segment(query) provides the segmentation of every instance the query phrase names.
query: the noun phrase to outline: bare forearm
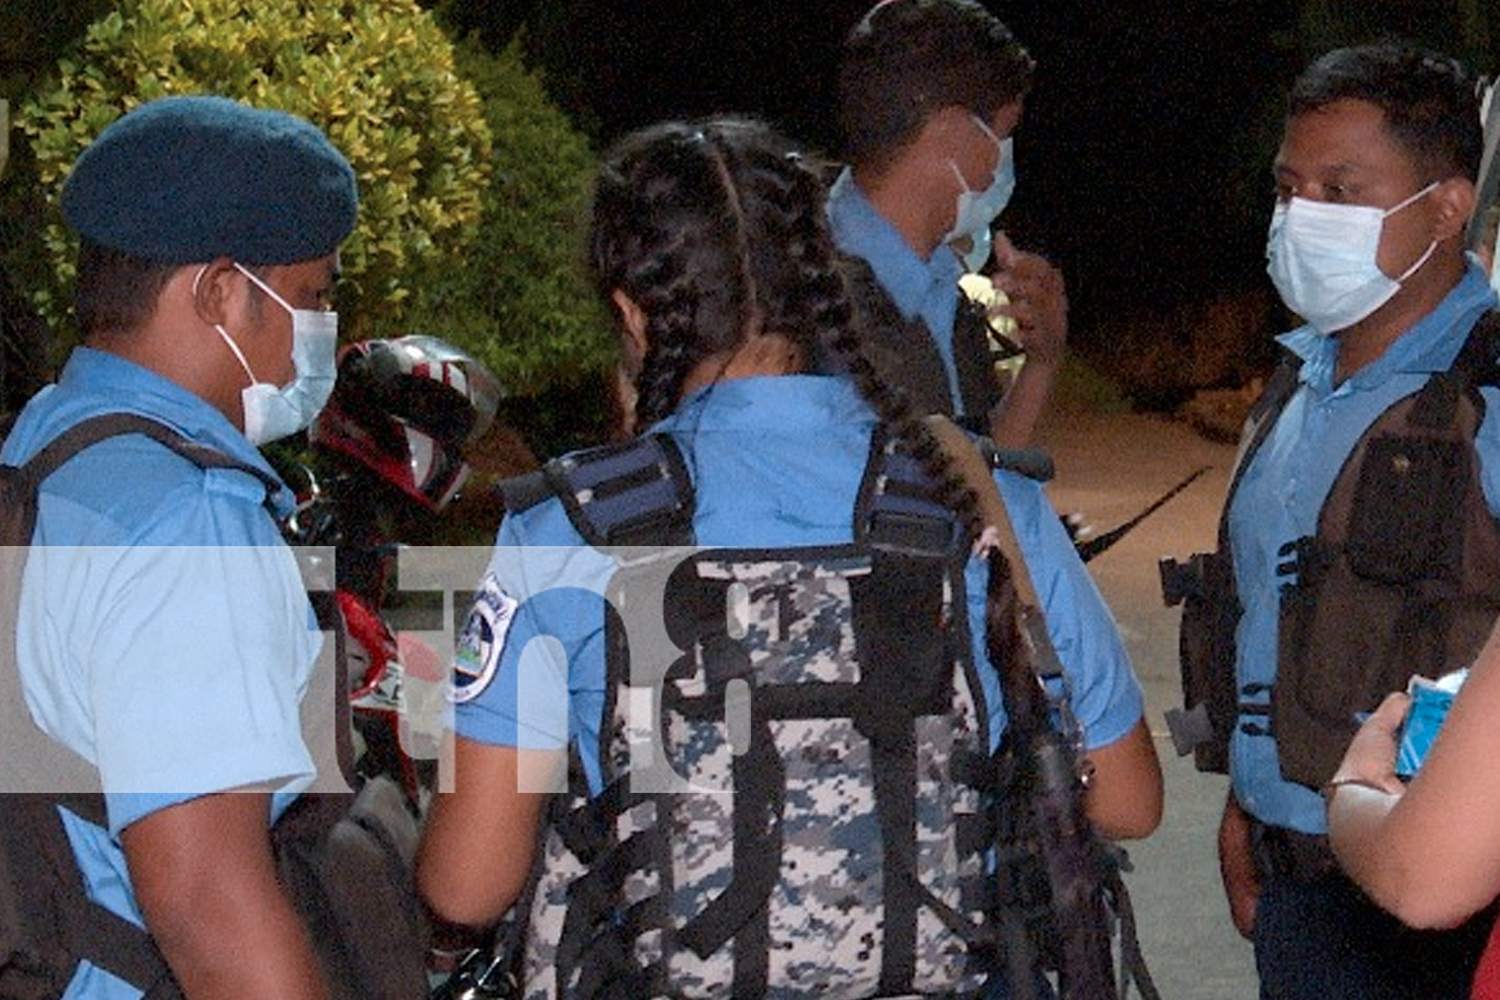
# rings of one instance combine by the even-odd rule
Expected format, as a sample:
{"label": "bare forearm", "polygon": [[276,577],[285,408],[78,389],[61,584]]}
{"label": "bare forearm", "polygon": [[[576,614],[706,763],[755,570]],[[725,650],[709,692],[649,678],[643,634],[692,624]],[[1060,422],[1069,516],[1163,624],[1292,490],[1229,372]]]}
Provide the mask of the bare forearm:
{"label": "bare forearm", "polygon": [[268,830],[268,795],[247,792],[210,795],[163,809],[132,824],[121,834],[133,882],[146,924],[184,990],[192,1000],[262,997],[322,1000],[328,995],[308,936],[277,879]]}
{"label": "bare forearm", "polygon": [[1058,362],[1027,359],[1006,395],[989,414],[990,436],[998,447],[1009,450],[1019,450],[1033,447],[1036,427],[1050,402],[1058,368]]}
{"label": "bare forearm", "polygon": [[992,278],[994,286],[1006,296],[1006,303],[994,310],[1014,320],[1016,336],[1026,351],[1026,361],[1009,392],[989,416],[993,439],[1000,448],[1019,449],[1032,447],[1035,428],[1050,401],[1053,385],[1065,354],[1068,329],[1068,302],[1064,280],[1059,269],[1035,254],[1017,251],[1003,235],[997,238],[995,254],[998,267]]}
{"label": "bare forearm", "polygon": [[1238,803],[1231,789],[1227,796],[1218,836],[1218,849],[1221,878],[1233,923],[1240,934],[1248,940],[1252,936],[1260,887],[1255,868],[1250,835],[1251,820]]}
{"label": "bare forearm", "polygon": [[425,903],[440,921],[470,928],[491,925],[514,903],[523,889],[536,848],[544,795],[524,790],[523,773],[550,774],[566,763],[562,754],[492,746],[460,738],[455,743],[455,789],[437,795],[425,826],[416,861],[417,888]]}
{"label": "bare forearm", "polygon": [[[1500,880],[1500,849],[1495,848],[1498,813],[1483,779],[1477,780],[1472,762],[1489,759],[1492,719],[1485,705],[1468,700],[1455,708],[1426,765],[1408,788],[1394,773],[1396,746],[1409,699],[1402,693],[1388,697],[1357,733],[1327,790],[1330,841],[1342,867],[1380,905],[1414,927],[1455,926],[1490,901]],[[1485,676],[1473,691],[1495,690],[1492,677]]]}
{"label": "bare forearm", "polygon": [[1353,784],[1339,786],[1330,799],[1328,818],[1329,831],[1340,865],[1351,878],[1367,891],[1376,902],[1408,923],[1429,922],[1421,911],[1422,894],[1415,872],[1392,841],[1390,824],[1392,810],[1401,799],[1384,791]]}
{"label": "bare forearm", "polygon": [[169,931],[159,929],[165,921],[158,919],[152,929],[165,957],[190,1000],[229,1000],[266,997],[287,998],[291,1000],[325,1000],[329,995],[308,936],[289,903],[264,907],[254,914],[232,906],[206,907],[192,923],[192,927]]}
{"label": "bare forearm", "polygon": [[1134,839],[1146,837],[1158,827],[1162,814],[1163,788],[1159,761],[1148,729],[1142,720],[1125,736],[1113,743],[1090,752],[1088,756],[1094,772],[1087,805],[1089,819],[1106,835],[1115,839]]}

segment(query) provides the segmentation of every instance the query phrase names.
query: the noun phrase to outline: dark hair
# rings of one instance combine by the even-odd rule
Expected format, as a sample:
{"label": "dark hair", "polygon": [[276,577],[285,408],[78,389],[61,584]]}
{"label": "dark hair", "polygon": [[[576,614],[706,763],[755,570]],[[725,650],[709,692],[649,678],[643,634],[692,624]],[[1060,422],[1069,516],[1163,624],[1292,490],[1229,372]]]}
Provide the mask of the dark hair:
{"label": "dark hair", "polygon": [[103,246],[83,238],[78,251],[75,291],[75,312],[80,332],[86,338],[99,335],[131,333],[146,323],[154,311],[159,295],[173,274],[181,265],[150,262]]}
{"label": "dark hair", "polygon": [[1031,85],[1035,66],[1033,58],[1005,25],[975,0],[888,0],[873,7],[845,38],[837,85],[837,120],[845,161],[878,166],[914,139],[932,114],[950,105],[965,108],[988,122],[1000,108],[1024,97]]}
{"label": "dark hair", "polygon": [[1334,50],[1314,61],[1296,80],[1289,96],[1288,111],[1290,118],[1318,110],[1345,98],[1364,101],[1381,108],[1391,135],[1410,156],[1424,182],[1438,181],[1459,175],[1476,181],[1483,147],[1479,94],[1475,82],[1456,59],[1407,44],[1389,42]]}
{"label": "dark hair", "polygon": [[636,380],[638,421],[644,426],[667,415],[679,404],[685,379],[695,366],[768,332],[788,337],[807,359],[828,359],[836,370],[847,371],[881,420],[894,430],[946,489],[948,501],[973,531],[980,522],[973,494],[956,478],[932,433],[914,413],[904,394],[883,382],[864,354],[825,213],[825,188],[816,170],[767,126],[743,119],[718,119],[694,123],[663,123],[628,135],[605,162],[595,190],[589,259],[602,296],[622,289],[643,311],[647,320],[647,352]]}

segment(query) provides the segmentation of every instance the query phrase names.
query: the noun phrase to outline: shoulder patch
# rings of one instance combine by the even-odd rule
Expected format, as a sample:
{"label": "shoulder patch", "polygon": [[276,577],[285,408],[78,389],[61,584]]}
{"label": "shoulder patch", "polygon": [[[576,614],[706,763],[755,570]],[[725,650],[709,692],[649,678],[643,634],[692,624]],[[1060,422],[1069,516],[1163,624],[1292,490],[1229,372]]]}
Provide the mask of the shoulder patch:
{"label": "shoulder patch", "polygon": [[487,573],[475,598],[473,606],[457,641],[453,664],[452,699],[456,704],[470,701],[485,691],[495,677],[504,647],[506,637],[520,603],[504,591],[494,573]]}

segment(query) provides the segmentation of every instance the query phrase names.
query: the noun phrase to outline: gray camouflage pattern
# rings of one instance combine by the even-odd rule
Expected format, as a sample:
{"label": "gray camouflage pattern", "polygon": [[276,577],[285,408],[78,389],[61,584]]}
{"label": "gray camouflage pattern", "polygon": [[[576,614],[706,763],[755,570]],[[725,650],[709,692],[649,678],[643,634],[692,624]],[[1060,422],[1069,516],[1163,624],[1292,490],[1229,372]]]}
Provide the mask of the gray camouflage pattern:
{"label": "gray camouflage pattern", "polygon": [[[767,998],[778,1000],[816,996],[829,1000],[877,997],[882,962],[885,873],[879,822],[874,803],[870,745],[849,718],[770,720],[768,725],[786,772],[784,807],[779,820],[783,845],[779,881],[769,900],[770,947]],[[685,947],[674,947],[674,933],[731,886],[733,876],[734,754],[723,718],[691,720],[670,712],[661,720],[662,744],[678,772],[699,788],[727,789],[658,795],[623,814],[616,823],[616,843],[664,823],[670,855],[665,871],[635,870],[625,880],[626,905],[668,892],[668,926],[647,932],[632,944],[639,967],[661,966],[673,998],[730,998],[733,994],[734,940],[702,959]],[[754,688],[858,681],[848,580],[871,570],[862,556],[814,561],[737,562],[727,558],[697,560],[703,578],[729,581],[725,628],[748,656]],[[961,910],[961,885],[982,876],[982,856],[959,857],[953,817],[980,810],[980,794],[950,777],[952,755],[960,746],[981,753],[984,709],[963,668],[955,663],[952,703],[947,714],[916,719],[918,873],[928,891],[955,910]],[[533,905],[525,961],[525,998],[535,1000],[572,996],[579,976],[557,982],[557,946],[567,913],[569,886],[586,869],[550,828],[545,837],[545,864]],[[926,906],[918,913],[915,993],[972,993],[984,980],[967,966],[965,943]],[[625,707],[603,729],[610,738],[606,784],[624,771],[630,755]],[[677,685],[687,697],[704,694],[709,685],[698,660],[695,674]],[[622,686],[616,706],[630,703]],[[980,914],[965,914],[977,926]],[[954,587],[944,588],[951,605]]]}

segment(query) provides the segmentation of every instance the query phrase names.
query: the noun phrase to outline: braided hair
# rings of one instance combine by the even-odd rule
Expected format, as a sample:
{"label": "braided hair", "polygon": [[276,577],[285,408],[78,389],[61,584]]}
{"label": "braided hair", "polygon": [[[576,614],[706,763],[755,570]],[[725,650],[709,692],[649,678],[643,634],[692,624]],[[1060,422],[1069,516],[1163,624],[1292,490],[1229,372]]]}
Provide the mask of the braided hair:
{"label": "braided hair", "polygon": [[971,533],[977,534],[981,523],[976,498],[953,469],[937,440],[900,389],[885,382],[865,355],[825,212],[825,186],[816,169],[771,129],[748,119],[721,118],[692,123],[667,122],[628,135],[605,162],[596,187],[589,251],[598,290],[606,297],[623,290],[646,317],[646,352],[634,379],[639,424],[647,425],[665,417],[679,405],[689,373],[711,358],[728,358],[753,338],[773,333],[789,339],[804,359],[821,358],[831,370],[847,372],[876,415],[917,457]]}

